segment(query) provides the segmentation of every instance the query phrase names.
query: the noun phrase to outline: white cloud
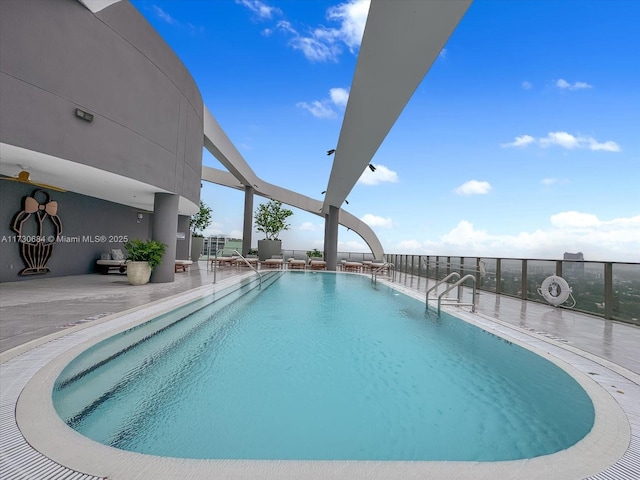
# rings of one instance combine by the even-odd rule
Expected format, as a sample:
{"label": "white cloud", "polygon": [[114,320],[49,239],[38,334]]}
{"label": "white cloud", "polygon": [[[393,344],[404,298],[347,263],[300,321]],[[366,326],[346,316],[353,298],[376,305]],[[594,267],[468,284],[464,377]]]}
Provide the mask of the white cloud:
{"label": "white cloud", "polygon": [[521,85],[523,89],[528,90],[532,89],[533,88],[533,84],[531,82],[527,81],[523,81]]}
{"label": "white cloud", "polygon": [[282,21],[277,22],[276,27],[281,30],[288,33],[296,35],[297,33],[296,31],[289,22],[285,20],[280,20]]}
{"label": "white cloud", "polygon": [[338,115],[345,107],[348,100],[349,93],[347,89],[335,87],[330,89],[328,98],[321,100],[317,100],[310,102],[298,102],[296,106],[307,110],[314,116],[318,118],[336,118]]}
{"label": "white cloud", "polygon": [[445,59],[447,55],[447,50],[448,49],[444,48],[440,51],[439,56],[440,58]]}
{"label": "white cloud", "polygon": [[601,143],[590,137],[585,140],[589,145],[588,149],[595,151],[604,150],[602,151],[618,152],[622,149],[620,147],[616,142],[610,141],[605,142]]}
{"label": "white cloud", "polygon": [[588,89],[593,86],[585,82],[578,81],[572,84],[561,78],[556,83],[556,87],[563,90],[573,90]]}
{"label": "white cloud", "polygon": [[366,214],[360,219],[365,223],[371,227],[393,228],[393,223],[391,218],[385,218],[377,216],[370,214]]}
{"label": "white cloud", "polygon": [[324,230],[324,226],[312,223],[313,222],[303,222],[298,228],[298,230],[305,231],[309,231],[313,232],[318,231],[322,231]]}
{"label": "white cloud", "polygon": [[321,101],[314,101],[310,103],[304,102],[299,102],[295,105],[298,107],[309,111],[314,117],[319,118],[334,118],[337,116],[335,111],[328,104]]}
{"label": "white cloud", "polygon": [[490,191],[492,187],[488,182],[484,181],[470,180],[461,185],[454,190],[454,192],[460,195],[467,195],[486,194]]}
{"label": "white cloud", "polygon": [[598,151],[621,152],[621,147],[615,142],[610,140],[605,142],[599,142],[591,136],[574,135],[563,131],[549,132],[546,137],[535,138],[529,135],[524,135],[516,137],[514,141],[509,143],[504,143],[500,145],[502,148],[517,147],[524,147],[533,144],[537,144],[541,147],[546,148],[552,146],[559,146],[566,149],[580,149],[585,148],[594,151]]}
{"label": "white cloud", "polygon": [[360,45],[362,38],[370,5],[370,0],[351,0],[347,2],[330,8],[327,13],[327,19],[334,20],[340,22],[338,38],[341,40],[353,51]]}
{"label": "white cloud", "polygon": [[516,137],[514,141],[509,143],[501,144],[501,147],[505,148],[512,147],[523,147],[530,144],[535,142],[535,138],[529,135],[524,135]]}
{"label": "white cloud", "polygon": [[396,172],[391,170],[385,166],[377,164],[372,164],[376,168],[375,172],[371,171],[368,167],[364,170],[361,176],[358,181],[358,183],[366,185],[377,185],[383,183],[394,183],[398,182],[398,176]]}
{"label": "white cloud", "polygon": [[541,147],[547,147],[551,145],[556,145],[560,146],[564,148],[571,149],[579,147],[580,145],[578,138],[566,132],[550,132],[547,136],[538,140]]}
{"label": "white cloud", "polygon": [[541,183],[545,185],[551,185],[559,182],[557,178],[545,178],[543,179],[542,179]]}
{"label": "white cloud", "polygon": [[567,211],[569,212],[564,212],[551,216],[550,220],[552,225],[559,228],[587,228],[599,226],[601,223],[597,216],[592,214],[581,213],[576,211]]}
{"label": "white cloud", "polygon": [[340,241],[338,243],[338,248],[337,246],[339,252],[355,252],[370,253],[371,250],[366,243],[362,241],[353,240],[348,242]]}
{"label": "white cloud", "polygon": [[196,26],[189,22],[183,24],[175,18],[161,8],[155,5],[150,8],[156,16],[165,23],[183,30],[187,30],[191,35],[197,34],[201,34],[206,30],[201,26]]}
{"label": "white cloud", "polygon": [[236,0],[236,3],[244,6],[254,13],[258,17],[261,19],[270,19],[275,14],[282,13],[278,8],[269,6],[259,0]]}
{"label": "white cloud", "polygon": [[415,240],[404,240],[397,243],[395,247],[398,253],[401,252],[421,252],[423,247],[422,243]]}
{"label": "white cloud", "polygon": [[154,5],[152,8],[157,17],[169,24],[172,25],[179,25],[179,22],[175,19],[169,14],[159,7]]}
{"label": "white cloud", "polygon": [[359,48],[362,38],[370,4],[370,0],[350,0],[327,10],[327,20],[339,23],[339,27],[327,27],[322,25],[314,28],[308,28],[306,33],[301,33],[288,22],[284,21],[278,23],[276,27],[291,36],[290,43],[291,47],[302,52],[308,60],[318,62],[337,61],[345,45],[353,54]]}
{"label": "white cloud", "polygon": [[344,108],[347,104],[349,96],[349,91],[343,88],[330,88],[330,97],[332,102],[336,105]]}
{"label": "white cloud", "polygon": [[521,232],[515,235],[495,235],[483,230],[476,229],[472,223],[462,220],[453,229],[436,240],[420,242],[412,239],[400,241],[390,249],[390,253],[427,254],[525,258],[561,259],[564,252],[583,252],[586,260],[597,261],[625,261],[638,262],[640,254],[640,215],[626,218],[619,218],[605,221],[592,214],[580,212],[561,212],[552,216],[548,227],[530,232]]}
{"label": "white cloud", "polygon": [[312,61],[323,62],[336,59],[341,51],[338,45],[328,42],[324,42],[312,37],[302,37],[298,36],[290,41],[293,48],[297,50],[300,50],[307,59]]}

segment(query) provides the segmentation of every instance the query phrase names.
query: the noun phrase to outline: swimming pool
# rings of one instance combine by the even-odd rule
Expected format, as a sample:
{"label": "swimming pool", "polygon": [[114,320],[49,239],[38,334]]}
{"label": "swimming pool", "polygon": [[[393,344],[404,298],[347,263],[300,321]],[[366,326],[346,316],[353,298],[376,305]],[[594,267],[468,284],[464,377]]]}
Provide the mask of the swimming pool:
{"label": "swimming pool", "polygon": [[[62,418],[84,435],[117,448],[157,455],[189,458],[497,461],[534,457],[564,450],[587,434],[593,424],[593,405],[583,389],[563,370],[531,352],[452,317],[426,315],[423,303],[381,285],[374,289],[366,276],[294,272],[273,275],[260,292],[254,289],[226,295],[210,306],[196,303],[93,346],[65,368],[54,387],[54,405]],[[197,312],[182,319],[190,309]]]}

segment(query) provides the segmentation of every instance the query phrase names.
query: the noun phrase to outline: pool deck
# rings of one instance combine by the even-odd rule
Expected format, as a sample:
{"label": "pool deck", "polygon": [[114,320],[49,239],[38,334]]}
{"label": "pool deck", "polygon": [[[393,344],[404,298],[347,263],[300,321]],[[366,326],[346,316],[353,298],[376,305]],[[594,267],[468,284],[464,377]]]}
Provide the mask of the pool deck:
{"label": "pool deck", "polygon": [[[58,278],[40,278],[29,281],[0,284],[0,418],[0,478],[70,478],[86,480],[105,477],[79,473],[87,469],[70,469],[52,461],[32,448],[25,440],[17,426],[15,410],[18,398],[32,378],[62,352],[72,349],[73,345],[65,345],[66,339],[115,325],[125,312],[143,311],[179,294],[186,296],[212,288],[214,273],[206,269],[206,263],[200,261],[200,268],[177,274],[174,283],[130,286],[123,274],[87,275]],[[480,292],[477,315],[465,312],[462,316],[490,331],[538,349],[583,371],[602,387],[605,402],[614,399],[626,416],[628,432],[621,432],[619,437],[626,442],[623,456],[617,454],[600,473],[568,477],[553,467],[538,469],[539,478],[551,478],[640,479],[640,328],[542,304]],[[453,462],[416,462],[432,464],[428,470],[396,468],[392,462],[362,462],[374,463],[366,478],[415,478],[440,472],[435,478],[494,478],[499,472],[491,469],[491,464],[475,464],[471,477],[433,465]],[[283,470],[271,470],[272,464],[254,463],[251,468],[254,478],[355,478],[355,471],[350,470],[355,462],[333,462],[328,470],[333,473],[322,476],[309,462],[288,463]],[[423,300],[426,289],[432,282],[402,274],[396,277],[395,287]],[[223,285],[251,273],[247,268],[223,267],[216,270],[217,284]],[[227,466],[214,478],[245,478],[241,471]],[[601,451],[603,458],[614,453]],[[583,456],[581,462],[586,464],[590,460]],[[517,478],[528,478],[524,471]]]}

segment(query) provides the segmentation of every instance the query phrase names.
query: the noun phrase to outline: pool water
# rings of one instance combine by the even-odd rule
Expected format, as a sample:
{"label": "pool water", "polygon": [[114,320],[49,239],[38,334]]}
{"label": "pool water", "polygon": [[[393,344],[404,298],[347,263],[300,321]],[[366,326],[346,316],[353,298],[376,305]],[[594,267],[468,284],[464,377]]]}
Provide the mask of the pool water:
{"label": "pool water", "polygon": [[594,424],[594,410],[590,398],[573,378],[557,366],[530,351],[446,314],[438,317],[426,312],[424,303],[381,285],[373,286],[367,277],[319,272],[290,272],[273,276],[263,286],[203,307],[183,319],[181,314],[166,316],[94,346],[65,368],[54,387],[54,404],[60,416],[77,431],[99,442],[122,449],[154,455],[189,458],[230,459],[365,460],[435,460],[494,461],[530,458],[563,450],[583,438]]}

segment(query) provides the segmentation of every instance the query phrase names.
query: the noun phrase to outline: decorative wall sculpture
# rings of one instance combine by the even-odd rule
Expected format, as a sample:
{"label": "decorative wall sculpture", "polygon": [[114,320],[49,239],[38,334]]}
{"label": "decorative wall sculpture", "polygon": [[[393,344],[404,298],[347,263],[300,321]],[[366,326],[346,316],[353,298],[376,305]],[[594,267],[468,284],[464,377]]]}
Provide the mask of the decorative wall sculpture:
{"label": "decorative wall sculpture", "polygon": [[58,202],[50,200],[49,194],[43,190],[38,189],[33,191],[32,196],[23,197],[23,210],[17,213],[12,224],[12,229],[18,234],[16,239],[20,249],[20,255],[26,266],[19,274],[26,275],[45,274],[51,270],[46,266],[52,254],[54,246],[62,232],[62,224],[58,214]]}

